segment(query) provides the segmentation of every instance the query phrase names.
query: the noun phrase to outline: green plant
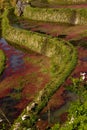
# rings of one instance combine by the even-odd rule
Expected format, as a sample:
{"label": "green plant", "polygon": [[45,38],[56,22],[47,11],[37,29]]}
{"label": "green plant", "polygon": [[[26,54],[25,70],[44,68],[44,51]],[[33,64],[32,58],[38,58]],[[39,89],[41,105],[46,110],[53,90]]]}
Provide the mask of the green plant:
{"label": "green plant", "polygon": [[[69,90],[75,92],[76,92],[77,96],[78,94],[78,99],[70,105],[70,107],[68,111],[69,115],[68,113],[68,122],[67,120],[65,124],[62,125],[64,126],[59,126],[59,130],[76,130],[74,129],[81,130],[86,130],[87,126],[87,91],[86,86],[87,88],[87,83],[86,83],[79,78],[72,78],[72,85],[68,87]],[[55,126],[51,129],[54,129],[55,130],[56,125],[53,125]],[[70,88],[72,89],[69,89]]]}
{"label": "green plant", "polygon": [[3,71],[5,66],[5,62],[6,58],[4,53],[1,49],[0,51],[0,75]]}
{"label": "green plant", "polygon": [[6,130],[6,127],[4,123],[3,124],[1,130]]}
{"label": "green plant", "polygon": [[[53,73],[51,81],[46,85],[44,89],[42,89],[42,91],[37,93],[37,95],[32,102],[32,105],[34,102],[33,110],[31,107],[31,104],[28,104],[28,105],[24,110],[23,112],[15,122],[11,128],[11,129],[15,128],[15,125],[19,123],[21,124],[19,126],[23,128],[27,128],[27,124],[33,125],[37,119],[37,116],[39,112],[44,108],[48,101],[54,93],[60,86],[65,80],[69,75],[75,66],[76,65],[77,57],[76,51],[74,47],[68,42],[66,42],[56,38],[52,38],[51,36],[47,36],[44,34],[35,33],[30,31],[25,30],[18,28],[16,28],[10,25],[9,18],[11,9],[9,10],[5,10],[4,14],[3,15],[2,25],[3,35],[7,41],[13,42],[11,43],[14,45],[19,45],[20,47],[24,47],[28,49],[30,49],[39,53],[43,54],[42,48],[43,49],[45,43],[46,47],[44,50],[44,55],[50,58],[50,62],[51,60],[53,64],[52,69],[52,73]],[[31,118],[24,120],[22,120],[21,117],[24,113],[25,114],[28,113],[28,116]],[[31,110],[29,112],[27,111],[27,107],[31,108]],[[32,112],[34,114],[34,118],[32,121]],[[44,13],[43,11],[42,13]],[[37,100],[38,99],[40,100]]]}
{"label": "green plant", "polygon": [[59,124],[55,124],[55,126],[50,129],[52,130],[59,130],[60,125]]}

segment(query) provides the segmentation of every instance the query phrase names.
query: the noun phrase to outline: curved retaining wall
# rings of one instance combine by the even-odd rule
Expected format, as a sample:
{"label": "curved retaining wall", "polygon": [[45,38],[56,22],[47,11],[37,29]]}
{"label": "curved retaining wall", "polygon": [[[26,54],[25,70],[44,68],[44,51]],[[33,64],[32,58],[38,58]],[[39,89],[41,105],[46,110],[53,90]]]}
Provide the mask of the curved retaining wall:
{"label": "curved retaining wall", "polygon": [[[53,94],[65,80],[69,74],[70,74],[76,63],[77,59],[76,55],[76,51],[74,47],[69,43],[52,37],[37,33],[32,32],[17,28],[13,27],[9,24],[9,21],[7,16],[8,14],[10,15],[7,10],[4,13],[2,23],[3,37],[7,40],[11,42],[13,42],[14,46],[16,44],[22,47],[28,48],[32,50],[50,57],[54,71],[52,76],[52,80],[45,86],[45,88],[38,92],[33,101],[26,107],[22,113],[14,123],[12,127],[11,126],[11,130],[22,130],[30,128],[32,128],[33,124],[34,124],[38,117],[38,114],[45,106],[50,98]],[[23,120],[24,116],[26,118]]]}
{"label": "curved retaining wall", "polygon": [[33,20],[43,21],[50,22],[59,22],[71,24],[87,24],[87,10],[86,8],[78,9],[62,8],[57,9],[49,8],[39,8],[35,7],[37,8],[30,7],[28,4],[24,9],[23,17],[24,16],[26,18]]}

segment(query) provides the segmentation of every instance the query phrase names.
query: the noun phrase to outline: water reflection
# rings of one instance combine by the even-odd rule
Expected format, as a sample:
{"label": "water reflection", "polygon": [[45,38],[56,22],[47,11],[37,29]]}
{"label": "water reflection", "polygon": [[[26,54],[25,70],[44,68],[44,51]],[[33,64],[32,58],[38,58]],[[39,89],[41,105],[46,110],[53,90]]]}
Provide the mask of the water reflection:
{"label": "water reflection", "polygon": [[8,44],[5,39],[1,38],[0,41],[0,48],[5,52],[7,60],[6,61],[6,68],[1,78],[2,79],[3,79],[7,76],[11,76],[14,72],[15,73],[20,70],[24,68],[24,63],[23,56],[24,58],[24,53],[19,50],[17,50],[13,47],[9,45]]}

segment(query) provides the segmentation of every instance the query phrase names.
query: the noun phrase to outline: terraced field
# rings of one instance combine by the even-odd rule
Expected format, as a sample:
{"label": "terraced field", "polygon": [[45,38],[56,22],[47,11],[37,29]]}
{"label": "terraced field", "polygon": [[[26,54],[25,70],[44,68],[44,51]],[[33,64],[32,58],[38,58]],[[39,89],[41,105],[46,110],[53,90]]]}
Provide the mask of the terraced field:
{"label": "terraced field", "polygon": [[[8,128],[9,123],[9,129],[16,130],[14,129],[20,130],[29,129],[29,128],[33,129],[37,129],[44,130],[52,126],[59,121],[63,123],[67,120],[67,115],[66,111],[69,107],[69,102],[75,100],[75,95],[66,91],[65,84],[69,84],[71,79],[67,78],[70,74],[74,77],[79,77],[81,72],[87,72],[87,41],[86,37],[87,33],[86,32],[87,28],[86,21],[84,24],[85,17],[76,25],[71,23],[72,17],[71,19],[73,9],[71,9],[71,16],[67,18],[64,13],[60,8],[64,7],[67,14],[68,14],[67,7],[66,5],[62,5],[52,4],[47,7],[51,8],[50,13],[48,8],[44,9],[44,4],[42,3],[40,8],[34,8],[29,6],[25,7],[23,17],[18,17],[13,14],[13,9],[5,10],[3,14],[2,23],[2,36],[6,39],[9,44],[18,48],[21,48],[24,52],[19,51],[8,45],[5,41],[1,40],[0,47],[4,51],[7,58],[6,63],[6,67],[1,78],[0,89],[0,93],[1,107],[4,112],[9,120],[4,119]],[[54,21],[46,19],[44,19],[44,13],[48,16],[49,14],[52,15],[52,11],[55,11],[57,17],[57,10],[54,9],[58,7],[58,15],[62,13],[64,14],[60,18],[64,16],[66,18],[65,23],[60,21],[56,22],[54,16]],[[68,5],[68,8],[77,8],[81,11],[80,7],[86,7],[86,5]],[[85,15],[80,14],[79,18]],[[78,64],[77,61],[77,51],[78,53]],[[10,124],[15,120],[14,125]],[[26,14],[28,9],[30,14]],[[77,63],[76,69],[73,71],[75,67],[76,63]],[[37,2],[33,3],[35,7]],[[39,11],[42,11],[42,13],[39,14]],[[10,110],[13,112],[9,113],[9,111]],[[70,20],[67,23],[67,19]],[[29,53],[25,53],[26,50]],[[8,104],[12,102],[14,104]],[[6,110],[7,106],[9,108]],[[38,13],[38,18],[37,16]]]}

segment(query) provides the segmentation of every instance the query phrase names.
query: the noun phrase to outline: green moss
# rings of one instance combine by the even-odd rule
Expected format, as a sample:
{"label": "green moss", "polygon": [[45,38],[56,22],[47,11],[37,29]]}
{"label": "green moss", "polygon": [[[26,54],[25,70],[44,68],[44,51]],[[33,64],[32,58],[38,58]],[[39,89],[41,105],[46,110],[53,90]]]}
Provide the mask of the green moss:
{"label": "green moss", "polygon": [[0,76],[3,71],[5,67],[5,62],[6,58],[4,53],[1,49],[0,52]]}
{"label": "green moss", "polygon": [[53,22],[62,22],[67,23],[71,22],[71,19],[74,12],[73,9],[62,8],[60,9],[56,9],[42,8],[33,8],[29,6],[26,6],[24,10],[24,15],[23,13],[24,17],[34,20],[44,21]]}
{"label": "green moss", "polygon": [[[23,130],[23,128],[27,128],[34,124],[37,118],[38,113],[44,108],[50,98],[54,93],[60,86],[65,80],[69,75],[75,66],[76,64],[77,57],[75,48],[68,42],[63,41],[56,38],[53,38],[50,36],[45,35],[28,31],[21,29],[12,27],[9,23],[8,14],[10,15],[10,13],[6,10],[3,16],[2,25],[3,33],[3,37],[14,44],[12,45],[15,45],[15,43],[21,47],[23,46],[24,47],[32,50],[42,54],[49,57],[51,61],[52,65],[52,66],[50,69],[50,73],[52,73],[52,80],[45,86],[46,87],[39,92],[38,92],[34,99],[32,103],[27,105],[28,109],[30,107],[31,109],[29,112],[26,107],[23,112],[15,122],[11,129],[15,128],[17,123],[20,123],[20,126],[21,130]],[[28,114],[30,118],[25,120],[22,120],[21,118],[23,114]],[[31,108],[32,105],[31,105],[33,102],[34,104],[33,108]],[[32,117],[34,115],[33,119]],[[33,115],[31,114],[33,113]],[[28,123],[28,127],[27,125]]]}
{"label": "green moss", "polygon": [[50,8],[36,8],[38,7],[34,8],[29,6],[26,6],[24,10],[23,16],[26,18],[33,20],[41,21],[52,22],[68,23],[69,24],[87,24],[87,9],[85,8],[78,9],[77,7],[77,9],[65,8],[60,8],[56,9]]}

